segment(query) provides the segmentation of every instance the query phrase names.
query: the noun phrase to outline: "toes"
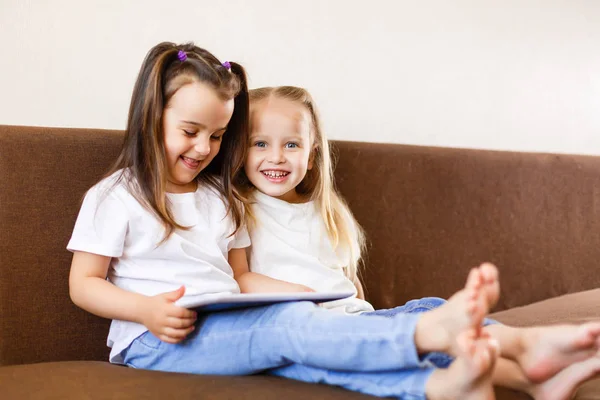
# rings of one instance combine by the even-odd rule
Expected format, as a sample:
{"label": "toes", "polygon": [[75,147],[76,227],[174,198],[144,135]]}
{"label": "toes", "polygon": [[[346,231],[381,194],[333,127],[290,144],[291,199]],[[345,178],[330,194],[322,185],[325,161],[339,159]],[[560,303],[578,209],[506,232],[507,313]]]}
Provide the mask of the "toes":
{"label": "toes", "polygon": [[487,370],[491,361],[490,352],[487,346],[480,346],[477,350],[476,354],[473,357],[473,361],[480,375]]}
{"label": "toes", "polygon": [[600,338],[600,322],[592,322],[584,325],[588,331],[591,335],[597,338]]}
{"label": "toes", "polygon": [[477,268],[472,268],[469,273],[467,279],[466,288],[469,288],[476,289],[480,288],[483,282],[482,283],[482,278],[480,270]]}
{"label": "toes", "polygon": [[498,280],[498,272],[497,267],[493,264],[487,262],[482,264],[479,268],[481,272],[481,274],[483,278],[486,283],[493,283]]}
{"label": "toes", "polygon": [[600,336],[599,326],[595,323],[581,325],[576,336],[576,343],[578,347],[597,347]]}
{"label": "toes", "polygon": [[489,263],[485,263],[480,266],[481,275],[483,280],[486,287],[486,293],[488,302],[490,308],[494,306],[497,302],[500,294],[499,280],[498,279],[499,274],[497,268],[493,264]]}
{"label": "toes", "polygon": [[[491,338],[487,339],[490,346],[490,352],[492,356],[493,359],[497,359],[500,356],[501,350],[499,342],[495,339],[490,337]],[[485,332],[488,336],[489,338],[489,333]]]}

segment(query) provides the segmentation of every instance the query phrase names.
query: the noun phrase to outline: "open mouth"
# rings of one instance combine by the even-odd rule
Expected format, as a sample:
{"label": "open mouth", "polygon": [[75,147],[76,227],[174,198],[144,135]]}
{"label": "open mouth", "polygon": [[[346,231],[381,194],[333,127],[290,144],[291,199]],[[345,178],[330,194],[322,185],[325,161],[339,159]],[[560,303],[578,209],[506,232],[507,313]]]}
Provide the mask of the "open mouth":
{"label": "open mouth", "polygon": [[191,169],[197,169],[200,164],[200,162],[202,161],[191,158],[183,156],[180,156],[185,166],[186,166]]}
{"label": "open mouth", "polygon": [[290,173],[290,172],[286,171],[276,170],[265,170],[260,172],[270,181],[275,182],[280,182],[285,180]]}

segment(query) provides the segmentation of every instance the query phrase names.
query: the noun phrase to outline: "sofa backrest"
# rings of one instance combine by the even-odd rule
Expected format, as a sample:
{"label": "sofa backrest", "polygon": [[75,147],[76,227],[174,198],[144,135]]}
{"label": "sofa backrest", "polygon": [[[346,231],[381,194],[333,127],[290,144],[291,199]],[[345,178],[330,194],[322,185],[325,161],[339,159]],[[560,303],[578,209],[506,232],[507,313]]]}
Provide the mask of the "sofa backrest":
{"label": "sofa backrest", "polygon": [[[595,266],[600,256],[600,157],[516,153],[347,142],[335,142],[340,161],[336,173],[337,184],[366,231],[370,244],[363,276],[368,298],[377,308],[392,307],[412,298],[427,296],[447,297],[463,285],[468,268],[484,260],[496,261],[501,271],[502,295],[499,310],[563,294],[600,286],[600,277]],[[98,181],[116,157],[122,141],[123,131],[0,126],[0,365],[78,359],[107,360],[106,338],[109,322],[78,309],[69,299],[68,276],[72,254],[65,250],[85,191]]]}
{"label": "sofa backrest", "polygon": [[84,194],[104,173],[117,156],[122,139],[122,132],[95,130],[0,126],[0,365],[50,361],[86,359],[108,360],[106,343],[109,321],[98,318],[76,307],[69,299],[68,278],[72,255],[66,248]]}
{"label": "sofa backrest", "polygon": [[337,142],[339,161],[336,173],[337,183],[366,232],[370,243],[364,275],[369,299],[379,308],[391,307],[413,298],[429,296],[448,297],[463,285],[470,268],[485,260],[495,262],[500,269],[502,290],[498,311],[566,294],[600,287],[600,157],[590,156],[491,151],[352,142]]}

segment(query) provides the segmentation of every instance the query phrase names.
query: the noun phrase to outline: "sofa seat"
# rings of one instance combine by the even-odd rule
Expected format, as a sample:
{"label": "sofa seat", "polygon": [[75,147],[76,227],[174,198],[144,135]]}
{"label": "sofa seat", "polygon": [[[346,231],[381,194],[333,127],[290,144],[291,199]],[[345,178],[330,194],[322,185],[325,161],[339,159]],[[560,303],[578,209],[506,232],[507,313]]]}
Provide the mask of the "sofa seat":
{"label": "sofa seat", "polygon": [[316,385],[270,376],[206,376],[138,370],[99,361],[65,361],[0,367],[1,399],[27,399],[32,400],[61,399],[111,399],[115,400],[134,399],[204,399],[301,400],[325,398],[334,400],[354,400],[376,398],[325,385]]}
{"label": "sofa seat", "polygon": [[[142,399],[162,399],[171,397],[177,399],[271,399],[300,400],[326,398],[352,400],[376,398],[324,385],[316,385],[268,376],[205,376],[136,370],[99,361],[66,361],[0,367],[0,378],[3,393],[2,398],[11,399]],[[580,323],[594,319],[600,315],[600,289],[596,289],[567,295],[492,314],[491,317],[501,322],[515,326],[527,326],[532,324],[567,323]],[[600,400],[600,378],[580,387],[576,400]],[[497,400],[530,399],[527,395],[509,390],[497,389]]]}

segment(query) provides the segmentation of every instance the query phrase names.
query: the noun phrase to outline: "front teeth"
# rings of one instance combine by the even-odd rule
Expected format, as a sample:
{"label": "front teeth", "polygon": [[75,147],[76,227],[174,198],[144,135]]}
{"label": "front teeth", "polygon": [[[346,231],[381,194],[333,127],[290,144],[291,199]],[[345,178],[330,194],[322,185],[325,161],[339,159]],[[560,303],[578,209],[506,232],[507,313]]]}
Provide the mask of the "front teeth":
{"label": "front teeth", "polygon": [[201,161],[197,160],[187,157],[183,156],[183,159],[188,162],[194,164],[196,164],[200,162]]}
{"label": "front teeth", "polygon": [[285,176],[286,176],[290,173],[282,171],[263,171],[262,173],[267,176],[273,178],[279,178]]}

